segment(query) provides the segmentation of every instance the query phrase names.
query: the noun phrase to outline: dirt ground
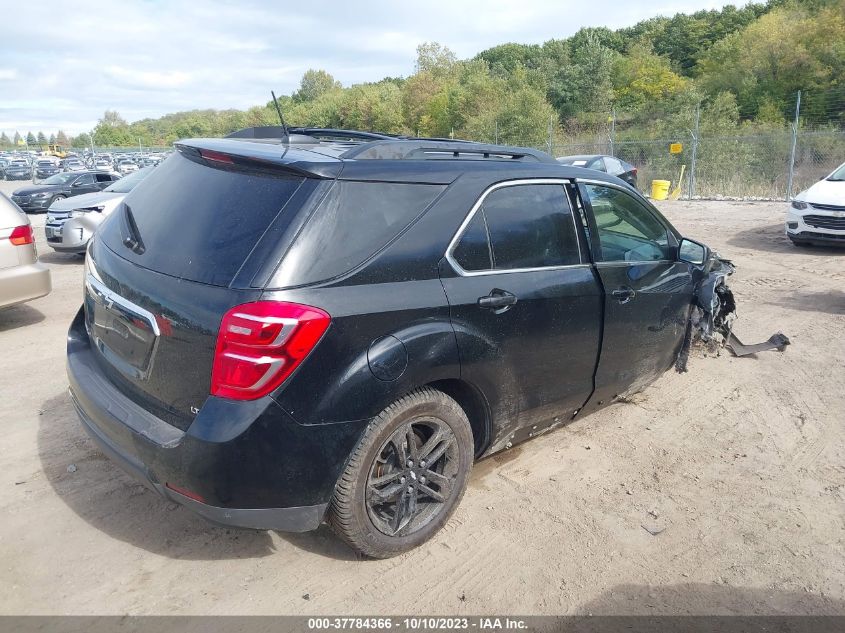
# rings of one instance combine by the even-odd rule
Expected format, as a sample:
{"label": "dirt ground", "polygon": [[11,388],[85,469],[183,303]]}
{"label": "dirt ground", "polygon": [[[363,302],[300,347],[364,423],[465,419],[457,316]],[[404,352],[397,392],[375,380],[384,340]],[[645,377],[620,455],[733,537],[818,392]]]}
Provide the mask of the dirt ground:
{"label": "dirt ground", "polygon": [[796,249],[782,236],[783,203],[674,202],[661,205],[667,216],[686,234],[709,243],[739,266],[732,283],[741,313],[735,329],[744,342],[759,342],[781,329],[793,341],[785,353],[769,352],[743,359],[693,352],[687,374],[668,373],[641,395],[476,465],[466,496],[452,521],[430,544],[388,561],[359,560],[326,529],[302,535],[230,530],[215,527],[150,493],[109,462],[84,435],[66,394],[64,336],[81,299],[81,260],[51,252],[39,235],[40,254],[52,269],[54,290],[48,297],[0,313],[0,345],[4,358],[0,381],[0,420],[4,428],[0,451],[0,614],[20,614],[566,614],[583,613],[766,614],[845,613],[845,250]]}

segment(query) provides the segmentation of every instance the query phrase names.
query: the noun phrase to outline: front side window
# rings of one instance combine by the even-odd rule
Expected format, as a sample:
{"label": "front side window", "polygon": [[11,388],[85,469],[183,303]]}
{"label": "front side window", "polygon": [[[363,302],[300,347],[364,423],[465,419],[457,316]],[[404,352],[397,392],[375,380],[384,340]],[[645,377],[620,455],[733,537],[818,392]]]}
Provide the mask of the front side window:
{"label": "front side window", "polygon": [[597,226],[600,249],[596,261],[654,261],[670,259],[670,252],[667,229],[648,209],[628,193],[615,188],[597,185],[585,185]]}
{"label": "front side window", "polygon": [[94,184],[94,179],[92,174],[84,174],[77,179],[73,184],[76,186],[89,185]]}
{"label": "front side window", "polygon": [[502,186],[488,194],[452,252],[453,259],[466,271],[531,269],[580,264],[580,255],[577,236],[571,210],[563,185],[554,184]]}

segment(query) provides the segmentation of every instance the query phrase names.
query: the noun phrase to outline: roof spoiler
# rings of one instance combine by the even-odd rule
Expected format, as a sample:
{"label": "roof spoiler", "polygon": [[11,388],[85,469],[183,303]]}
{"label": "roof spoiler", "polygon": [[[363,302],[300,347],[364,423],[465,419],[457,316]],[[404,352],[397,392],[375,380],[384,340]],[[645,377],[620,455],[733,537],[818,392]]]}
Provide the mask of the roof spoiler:
{"label": "roof spoiler", "polygon": [[297,129],[289,128],[290,135],[288,135],[282,126],[258,126],[242,129],[228,134],[225,138],[241,139],[248,140],[260,140],[264,141],[281,140],[289,137],[292,144],[316,144],[320,141],[312,136],[295,133]]}

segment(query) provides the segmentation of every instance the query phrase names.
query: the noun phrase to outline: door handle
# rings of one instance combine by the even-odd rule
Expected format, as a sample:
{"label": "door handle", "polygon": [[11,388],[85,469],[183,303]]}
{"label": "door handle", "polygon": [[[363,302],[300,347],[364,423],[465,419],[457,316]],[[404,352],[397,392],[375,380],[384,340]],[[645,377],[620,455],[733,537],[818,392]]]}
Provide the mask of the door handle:
{"label": "door handle", "polygon": [[517,297],[511,293],[497,288],[492,290],[490,294],[479,298],[477,302],[479,307],[486,309],[491,309],[497,313],[503,312],[513,305],[517,303]]}
{"label": "door handle", "polygon": [[633,289],[625,286],[624,286],[612,291],[612,295],[620,304],[624,304],[630,301],[635,297],[636,293]]}

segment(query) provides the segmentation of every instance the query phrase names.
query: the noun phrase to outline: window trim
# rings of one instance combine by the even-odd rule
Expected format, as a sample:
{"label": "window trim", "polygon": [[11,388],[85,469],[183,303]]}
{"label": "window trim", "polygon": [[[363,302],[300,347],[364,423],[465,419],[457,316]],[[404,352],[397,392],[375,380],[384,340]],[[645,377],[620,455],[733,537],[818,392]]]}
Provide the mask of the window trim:
{"label": "window trim", "polygon": [[[475,271],[468,271],[462,268],[453,255],[454,250],[488,195],[501,188],[524,185],[559,185],[562,189],[573,183],[572,179],[556,178],[537,178],[535,179],[521,179],[498,182],[488,187],[474,204],[450,241],[444,256],[458,275],[464,277],[480,276],[484,275],[544,271],[589,267],[593,264],[589,262],[585,263],[581,247],[579,228],[575,221],[575,213],[565,189],[561,192],[570,208],[570,215],[578,249],[578,258],[580,263],[574,264],[524,268],[504,269],[499,270],[494,268]],[[488,232],[488,245],[492,246],[490,237]]]}
{"label": "window trim", "polygon": [[[676,248],[679,236],[673,226],[665,221],[660,215],[654,213],[648,200],[644,202],[631,194],[632,188],[628,185],[620,185],[602,180],[583,178],[575,178],[572,183],[577,187],[579,196],[583,204],[588,205],[589,220],[595,226],[595,214],[589,196],[582,195],[581,188],[577,185],[593,185],[611,188],[618,190],[625,194],[630,196],[640,203],[651,216],[656,221],[666,230],[668,236],[672,237],[676,243],[672,244],[670,238],[669,243],[670,248]],[[595,261],[595,266],[600,267],[624,264],[625,265],[637,265],[651,263],[678,263],[677,259],[643,260],[621,261],[617,260],[609,261]],[[597,231],[594,239],[599,239]]]}

